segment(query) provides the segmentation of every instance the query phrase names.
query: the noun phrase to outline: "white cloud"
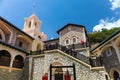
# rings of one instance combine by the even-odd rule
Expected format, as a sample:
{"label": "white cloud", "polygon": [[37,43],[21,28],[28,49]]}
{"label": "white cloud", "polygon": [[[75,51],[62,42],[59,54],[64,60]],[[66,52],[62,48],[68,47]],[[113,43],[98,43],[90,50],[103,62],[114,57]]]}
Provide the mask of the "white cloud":
{"label": "white cloud", "polygon": [[111,9],[114,10],[118,8],[120,8],[120,0],[109,0],[112,5]]}
{"label": "white cloud", "polygon": [[113,19],[110,19],[106,18],[108,19],[103,20],[105,19],[101,19],[99,22],[99,24],[93,27],[93,31],[99,31],[103,28],[110,29],[114,27],[120,27],[120,19],[119,19],[115,21],[110,21]]}

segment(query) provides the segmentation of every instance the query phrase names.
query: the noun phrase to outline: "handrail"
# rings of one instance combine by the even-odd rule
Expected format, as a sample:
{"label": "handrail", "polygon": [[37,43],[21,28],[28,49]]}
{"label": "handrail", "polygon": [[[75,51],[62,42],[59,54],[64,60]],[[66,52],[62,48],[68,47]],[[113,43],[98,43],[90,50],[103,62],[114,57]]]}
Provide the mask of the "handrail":
{"label": "handrail", "polygon": [[[73,45],[69,45],[69,46],[73,46],[72,47],[69,48],[66,48],[66,46],[62,46],[58,44],[53,44],[55,45],[46,45],[44,46],[44,50],[30,51],[30,55],[35,55],[44,54],[44,51],[51,50],[58,49],[69,55],[70,55],[86,63],[92,65],[90,66],[95,67],[102,66],[102,64],[100,58],[94,59],[91,58],[86,56],[79,53],[80,52],[75,50],[75,48],[74,50]],[[85,48],[84,50],[86,50]]]}

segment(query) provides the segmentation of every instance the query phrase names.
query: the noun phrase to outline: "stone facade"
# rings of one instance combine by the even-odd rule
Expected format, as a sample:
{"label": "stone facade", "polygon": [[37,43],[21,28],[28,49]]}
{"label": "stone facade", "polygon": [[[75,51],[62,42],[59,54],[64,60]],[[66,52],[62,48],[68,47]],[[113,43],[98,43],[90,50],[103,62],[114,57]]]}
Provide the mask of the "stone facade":
{"label": "stone facade", "polygon": [[[93,55],[91,55],[96,57],[97,54],[97,57],[101,57],[102,59],[102,63],[105,68],[106,71],[109,75],[111,80],[117,80],[118,79],[119,80],[120,78],[120,48],[119,50],[120,44],[120,34],[119,36],[120,32],[118,29],[118,31],[111,35],[105,40],[103,41],[94,48],[92,50]],[[115,73],[115,71],[117,74],[117,78]]]}
{"label": "stone facade", "polygon": [[[33,61],[33,63],[31,65],[33,64],[32,69],[33,69],[32,76],[30,76],[34,79],[32,80],[38,80],[42,79],[42,76],[46,73],[48,73],[50,76],[49,72],[50,74],[50,68],[49,70],[50,64],[59,63],[63,65],[61,66],[68,66],[73,64],[73,63],[75,64],[76,74],[76,80],[106,80],[105,77],[105,72],[100,70],[93,70],[89,69],[92,67],[90,65],[78,60],[78,59],[75,58],[70,56],[67,54],[65,54],[65,53],[58,50],[54,50],[54,51],[47,52],[43,55],[34,56],[34,58],[32,55]],[[67,69],[63,69],[63,71],[65,70]],[[60,64],[55,64],[58,65]],[[69,70],[70,72],[70,69]]]}
{"label": "stone facade", "polygon": [[107,72],[111,72],[110,71],[113,67],[114,65],[114,69],[115,68],[119,70],[120,70],[120,64],[116,54],[115,50],[113,50],[111,55],[109,55],[105,53],[102,55],[104,56],[103,59],[103,63],[105,67]]}
{"label": "stone facade", "polygon": [[[63,28],[58,31],[60,38],[59,36],[59,41],[60,45],[64,45],[63,46],[75,44],[81,43],[81,41],[84,41],[85,44],[88,40],[87,41],[86,31],[84,27],[84,26],[72,24],[67,24],[67,25],[63,27]],[[65,42],[68,40],[68,43]]]}

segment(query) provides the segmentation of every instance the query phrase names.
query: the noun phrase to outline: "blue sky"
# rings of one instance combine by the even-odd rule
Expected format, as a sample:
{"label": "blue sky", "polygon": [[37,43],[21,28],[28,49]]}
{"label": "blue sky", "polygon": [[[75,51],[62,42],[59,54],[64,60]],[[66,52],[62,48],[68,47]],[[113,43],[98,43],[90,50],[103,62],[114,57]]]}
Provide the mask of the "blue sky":
{"label": "blue sky", "polygon": [[24,22],[24,18],[26,18],[33,14],[33,5],[35,2],[35,7],[34,11],[35,13],[42,22],[41,28],[41,32],[44,32],[46,35],[47,33],[47,39],[56,38],[58,38],[58,34],[55,32],[58,30],[68,23],[78,24],[83,25],[85,26],[88,32],[92,32],[94,30],[101,30],[101,28],[107,28],[109,29],[113,27],[119,27],[120,25],[120,0],[0,0],[0,16],[1,16],[10,22],[15,25],[22,30],[23,28]]}

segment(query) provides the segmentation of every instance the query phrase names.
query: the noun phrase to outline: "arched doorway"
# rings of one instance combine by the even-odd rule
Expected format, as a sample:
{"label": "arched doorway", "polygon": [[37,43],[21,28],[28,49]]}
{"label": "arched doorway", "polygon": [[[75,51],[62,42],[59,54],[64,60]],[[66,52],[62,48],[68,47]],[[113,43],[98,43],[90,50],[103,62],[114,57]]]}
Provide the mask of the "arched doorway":
{"label": "arched doorway", "polygon": [[120,80],[119,75],[120,74],[116,71],[114,71],[113,77],[114,75],[114,80]]}
{"label": "arched doorway", "polygon": [[14,68],[23,68],[24,66],[24,60],[22,56],[18,55],[17,55],[14,60],[13,65]]}
{"label": "arched doorway", "polygon": [[63,72],[62,68],[56,68],[54,74],[54,80],[63,80]]}
{"label": "arched doorway", "polygon": [[37,44],[37,51],[38,51],[42,49],[41,44]]}
{"label": "arched doorway", "polygon": [[0,66],[8,66],[9,67],[10,66],[11,56],[9,52],[5,50],[1,50],[0,53]]}

